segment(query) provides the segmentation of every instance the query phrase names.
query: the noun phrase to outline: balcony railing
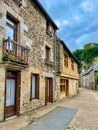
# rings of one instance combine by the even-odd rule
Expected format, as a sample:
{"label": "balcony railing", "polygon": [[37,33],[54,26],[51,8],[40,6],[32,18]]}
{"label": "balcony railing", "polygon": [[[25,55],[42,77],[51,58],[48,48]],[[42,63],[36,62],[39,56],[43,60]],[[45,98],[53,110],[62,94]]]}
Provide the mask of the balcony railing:
{"label": "balcony railing", "polygon": [[7,38],[9,39],[3,39],[3,49],[2,60],[5,61],[9,61],[14,63],[17,64],[28,66],[29,65],[28,58],[28,53],[30,49],[27,47],[25,47],[10,39],[10,37]]}

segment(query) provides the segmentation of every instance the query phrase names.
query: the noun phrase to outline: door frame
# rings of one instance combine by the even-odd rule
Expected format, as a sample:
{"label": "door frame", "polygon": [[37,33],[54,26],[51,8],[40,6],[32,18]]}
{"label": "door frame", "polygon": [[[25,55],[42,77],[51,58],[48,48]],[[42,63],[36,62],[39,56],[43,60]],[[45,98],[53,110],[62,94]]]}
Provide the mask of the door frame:
{"label": "door frame", "polygon": [[[52,102],[53,104],[53,78],[51,77],[45,77],[45,105],[47,105],[47,102]],[[48,94],[48,78],[50,82],[50,86],[49,95],[50,96],[49,101],[47,100],[48,96],[47,98]]]}
{"label": "door frame", "polygon": [[15,98],[18,99],[14,102],[16,102],[16,114],[15,115],[19,116],[20,114],[20,95],[21,81],[21,71],[15,70],[6,69],[5,72],[5,90],[4,103],[4,120],[7,118],[5,114],[7,113],[5,113],[6,105],[6,87],[7,83],[6,85],[7,78],[9,78],[9,76],[7,74],[8,71],[12,71],[16,72],[16,87],[15,85],[16,89],[15,87],[16,91],[15,97],[16,96]]}

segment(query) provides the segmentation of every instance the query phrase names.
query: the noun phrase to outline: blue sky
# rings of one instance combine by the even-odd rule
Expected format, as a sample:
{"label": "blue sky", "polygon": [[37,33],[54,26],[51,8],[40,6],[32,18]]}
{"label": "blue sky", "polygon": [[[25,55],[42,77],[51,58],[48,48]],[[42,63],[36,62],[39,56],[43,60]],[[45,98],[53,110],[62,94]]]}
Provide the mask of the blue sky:
{"label": "blue sky", "polygon": [[84,46],[83,45],[89,42],[97,42],[98,44],[98,0],[40,0],[40,1],[42,4],[59,28],[57,35],[64,41],[71,51],[78,49],[80,49]]}

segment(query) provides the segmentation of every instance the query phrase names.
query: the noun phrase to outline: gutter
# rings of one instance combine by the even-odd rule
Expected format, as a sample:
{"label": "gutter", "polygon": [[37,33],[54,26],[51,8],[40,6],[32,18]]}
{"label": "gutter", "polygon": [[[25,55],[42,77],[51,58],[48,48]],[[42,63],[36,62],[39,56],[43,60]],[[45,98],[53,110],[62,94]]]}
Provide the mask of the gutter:
{"label": "gutter", "polygon": [[56,95],[56,30],[54,33],[54,72],[53,70],[54,74],[54,84],[55,96],[55,100],[54,98],[55,102],[57,100]]}

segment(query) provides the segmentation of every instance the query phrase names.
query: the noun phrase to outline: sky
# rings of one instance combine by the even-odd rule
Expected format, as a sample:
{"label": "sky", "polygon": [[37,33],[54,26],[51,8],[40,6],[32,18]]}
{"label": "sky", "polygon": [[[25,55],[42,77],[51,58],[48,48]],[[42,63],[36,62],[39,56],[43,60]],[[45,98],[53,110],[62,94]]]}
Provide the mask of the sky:
{"label": "sky", "polygon": [[59,29],[57,32],[57,36],[62,40],[63,40],[70,50],[73,51],[77,49],[82,49],[84,45],[85,44],[90,42],[94,42],[98,43],[98,0],[39,0],[48,13],[54,21],[59,28]]}

